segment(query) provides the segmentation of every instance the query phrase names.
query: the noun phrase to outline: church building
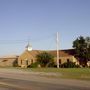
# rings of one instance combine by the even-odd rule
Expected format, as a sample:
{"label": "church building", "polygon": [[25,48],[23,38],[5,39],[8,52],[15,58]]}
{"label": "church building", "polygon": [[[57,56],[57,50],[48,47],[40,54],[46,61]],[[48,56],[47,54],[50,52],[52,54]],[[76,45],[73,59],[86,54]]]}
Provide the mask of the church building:
{"label": "church building", "polygon": [[[19,56],[18,61],[18,66],[27,68],[29,66],[33,63],[35,63],[37,61],[36,56],[41,53],[44,52],[43,50],[33,50],[31,45],[28,43],[28,44],[25,51]],[[75,57],[74,58],[74,54],[75,54],[73,49],[70,49],[66,50],[59,50],[59,64],[63,64],[63,63],[71,61],[71,62],[75,62],[75,64],[79,64],[79,63]],[[55,50],[51,50],[49,51],[45,51],[45,52],[49,53],[54,56],[54,61],[56,65],[57,61],[57,51]]]}

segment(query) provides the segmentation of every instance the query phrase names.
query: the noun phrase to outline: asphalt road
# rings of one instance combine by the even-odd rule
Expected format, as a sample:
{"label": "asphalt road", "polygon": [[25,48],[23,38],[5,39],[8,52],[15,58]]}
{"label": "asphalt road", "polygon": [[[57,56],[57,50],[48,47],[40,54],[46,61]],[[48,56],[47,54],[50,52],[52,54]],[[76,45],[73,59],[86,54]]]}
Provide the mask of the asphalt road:
{"label": "asphalt road", "polygon": [[90,82],[88,81],[73,80],[63,79],[52,78],[46,77],[42,77],[33,73],[32,75],[29,71],[29,73],[20,71],[12,71],[4,69],[2,71],[0,68],[0,90],[90,90]]}

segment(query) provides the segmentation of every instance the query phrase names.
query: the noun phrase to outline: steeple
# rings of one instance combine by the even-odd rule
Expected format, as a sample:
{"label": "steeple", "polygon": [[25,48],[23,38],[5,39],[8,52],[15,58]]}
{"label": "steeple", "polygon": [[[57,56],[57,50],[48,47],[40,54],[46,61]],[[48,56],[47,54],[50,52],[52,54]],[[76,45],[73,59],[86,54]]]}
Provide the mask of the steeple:
{"label": "steeple", "polygon": [[28,45],[26,47],[28,51],[32,51],[32,46],[28,41]]}

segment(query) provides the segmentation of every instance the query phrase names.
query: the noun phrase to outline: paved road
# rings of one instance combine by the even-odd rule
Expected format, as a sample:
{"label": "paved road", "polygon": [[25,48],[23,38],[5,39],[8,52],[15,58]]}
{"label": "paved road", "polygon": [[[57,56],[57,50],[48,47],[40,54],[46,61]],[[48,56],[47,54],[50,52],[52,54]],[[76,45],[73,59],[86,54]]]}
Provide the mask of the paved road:
{"label": "paved road", "polygon": [[90,82],[88,81],[71,80],[65,79],[58,79],[52,78],[42,77],[33,73],[32,75],[30,72],[17,71],[19,70],[15,71],[14,71],[3,69],[4,70],[0,69],[0,90],[90,90]]}

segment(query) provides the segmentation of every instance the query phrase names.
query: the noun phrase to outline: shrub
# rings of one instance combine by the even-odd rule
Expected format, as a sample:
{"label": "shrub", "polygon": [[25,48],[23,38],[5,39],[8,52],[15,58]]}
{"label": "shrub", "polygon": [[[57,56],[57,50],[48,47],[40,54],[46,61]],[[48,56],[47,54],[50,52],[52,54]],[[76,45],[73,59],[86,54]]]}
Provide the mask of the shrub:
{"label": "shrub", "polygon": [[48,63],[46,67],[55,67],[55,63],[53,62],[49,62],[51,63]]}
{"label": "shrub", "polygon": [[39,53],[36,57],[37,59],[37,63],[38,61],[42,68],[43,67],[48,67],[50,63],[50,67],[51,65],[54,61],[54,56],[53,56],[50,54],[46,52],[41,52],[43,53]]}
{"label": "shrub", "polygon": [[27,67],[33,68],[37,68],[39,64],[40,63],[37,62],[33,63]]}
{"label": "shrub", "polygon": [[66,68],[72,68],[79,67],[73,62],[66,62],[62,64],[61,63],[61,67]]}

